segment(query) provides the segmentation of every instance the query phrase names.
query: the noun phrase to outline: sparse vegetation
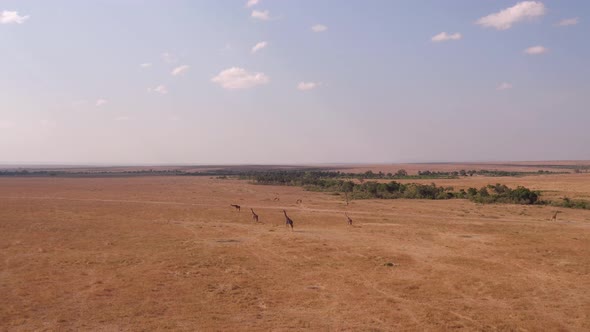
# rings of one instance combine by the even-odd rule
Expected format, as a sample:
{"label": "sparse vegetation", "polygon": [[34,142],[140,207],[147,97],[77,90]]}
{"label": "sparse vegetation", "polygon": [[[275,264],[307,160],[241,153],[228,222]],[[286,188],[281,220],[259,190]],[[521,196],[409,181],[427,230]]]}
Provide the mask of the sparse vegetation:
{"label": "sparse vegetation", "polygon": [[[277,175],[283,179],[287,177],[298,178],[303,175],[318,178],[369,180],[426,179],[456,179],[462,177],[477,175],[491,177],[512,177],[547,174],[563,174],[568,172],[555,172],[540,170],[536,172],[513,172],[494,170],[465,170],[446,172],[425,170],[413,175],[409,174],[406,170],[400,169],[394,173],[374,172],[370,170],[363,173],[349,173],[318,168],[295,168],[284,170],[270,168],[266,170],[251,170],[224,168],[199,171],[189,171],[178,169],[166,169],[110,170],[106,169],[96,170],[78,170],[74,169],[64,170],[42,170],[18,168],[0,170],[0,176],[24,176],[28,177],[45,176],[78,177],[109,176],[115,177],[120,176],[216,176],[220,178],[236,177],[246,179],[263,176],[266,180],[270,180]],[[577,168],[573,171],[581,172]]]}
{"label": "sparse vegetation", "polygon": [[489,204],[497,203],[531,205],[549,205],[569,208],[590,209],[590,202],[582,200],[572,200],[566,197],[561,201],[545,201],[540,199],[542,193],[519,185],[514,189],[499,183],[480,188],[472,188],[456,190],[452,187],[437,186],[433,183],[429,184],[409,183],[405,184],[394,181],[387,183],[372,181],[358,181],[346,180],[337,178],[343,173],[331,172],[278,171],[274,172],[259,172],[248,178],[257,184],[268,185],[279,185],[300,186],[310,191],[329,192],[335,195],[342,193],[348,198],[353,199],[429,199],[434,200],[457,199],[467,199],[476,203]]}
{"label": "sparse vegetation", "polygon": [[[453,187],[444,187],[433,184],[426,184],[412,183],[406,184],[393,181],[386,183],[382,183],[374,181],[367,181],[359,183],[349,180],[336,179],[333,172],[296,172],[282,171],[280,172],[260,173],[252,177],[253,183],[267,185],[284,185],[301,186],[310,191],[339,192],[347,193],[351,199],[397,199],[401,198],[412,199],[429,199],[436,200],[457,198],[462,199],[468,199],[475,202],[484,203],[537,204],[541,193],[521,186],[513,189],[501,184],[491,185],[479,189],[475,188],[470,188],[466,191],[462,189],[456,192]],[[329,176],[324,179],[324,175]]]}
{"label": "sparse vegetation", "polygon": [[[489,185],[487,187],[462,189],[456,191],[451,187],[442,187],[435,184],[401,183],[394,181],[386,183],[366,180],[403,179],[452,179],[477,175],[486,177],[517,176],[544,174],[562,174],[560,173],[541,170],[534,172],[515,172],[492,170],[463,170],[450,172],[420,171],[415,175],[409,175],[406,170],[401,169],[394,173],[388,173],[368,171],[361,173],[350,173],[309,168],[297,168],[285,170],[270,169],[266,170],[221,169],[189,172],[177,169],[157,170],[152,169],[124,171],[80,171],[16,169],[8,170],[0,170],[0,176],[51,177],[134,176],[214,176],[218,179],[227,179],[231,177],[251,181],[256,184],[298,186],[310,191],[328,192],[338,195],[343,194],[346,200],[353,199],[430,199],[434,200],[453,199],[467,199],[478,203],[542,204],[569,208],[590,209],[590,202],[583,200],[572,200],[567,197],[558,201],[546,201],[540,200],[541,193],[521,186],[513,189],[501,184]],[[583,167],[574,167],[574,171],[579,172],[583,171]]]}
{"label": "sparse vegetation", "polygon": [[551,205],[554,206],[568,208],[583,209],[590,210],[590,201],[586,200],[574,200],[567,197],[565,197],[559,201],[553,201],[546,203]]}

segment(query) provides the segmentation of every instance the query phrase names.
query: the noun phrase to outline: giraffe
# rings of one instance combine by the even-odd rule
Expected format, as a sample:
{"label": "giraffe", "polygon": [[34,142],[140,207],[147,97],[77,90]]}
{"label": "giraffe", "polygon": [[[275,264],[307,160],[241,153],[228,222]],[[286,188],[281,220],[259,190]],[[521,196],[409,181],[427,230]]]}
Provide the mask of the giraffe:
{"label": "giraffe", "polygon": [[296,202],[296,204],[301,204],[303,202],[302,199],[298,199]]}
{"label": "giraffe", "polygon": [[251,211],[253,220],[256,220],[254,221],[259,222],[259,216],[254,212],[252,208],[251,207]]}
{"label": "giraffe", "polygon": [[560,211],[555,211],[551,219],[553,221],[557,221],[557,216]]}
{"label": "giraffe", "polygon": [[234,207],[239,213],[241,210],[241,209],[240,205],[232,204],[229,205],[232,207]]}
{"label": "giraffe", "polygon": [[286,227],[290,226],[292,231],[293,231],[293,220],[288,217],[286,212],[287,211],[283,210],[285,217]]}
{"label": "giraffe", "polygon": [[351,226],[352,226],[353,222],[353,220],[349,217],[347,213],[345,211],[345,216],[347,217],[348,221],[348,225]]}

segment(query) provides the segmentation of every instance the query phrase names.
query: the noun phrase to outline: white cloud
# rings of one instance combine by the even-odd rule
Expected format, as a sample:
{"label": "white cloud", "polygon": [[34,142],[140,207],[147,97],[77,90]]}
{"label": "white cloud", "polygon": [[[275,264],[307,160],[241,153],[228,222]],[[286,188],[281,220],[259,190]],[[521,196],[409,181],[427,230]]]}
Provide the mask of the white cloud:
{"label": "white cloud", "polygon": [[139,65],[141,66],[139,67],[144,68],[148,68],[152,67],[152,63],[143,63]]}
{"label": "white cloud", "polygon": [[101,106],[106,104],[108,101],[105,99],[98,99],[97,101],[96,99],[95,106],[97,107],[101,107]]}
{"label": "white cloud", "polygon": [[218,84],[226,89],[244,89],[266,84],[270,81],[270,78],[263,73],[251,73],[242,68],[232,67],[222,71],[217,75],[211,79],[212,82]]}
{"label": "white cloud", "polygon": [[442,32],[432,37],[431,40],[434,42],[440,42],[452,40],[458,40],[462,39],[462,35],[459,33],[449,34],[445,32]]}
{"label": "white cloud", "polygon": [[311,27],[311,29],[312,31],[317,32],[323,32],[327,30],[329,28],[326,26],[321,24],[317,24]]}
{"label": "white cloud", "polygon": [[168,93],[167,87],[163,85],[158,85],[157,87],[153,88],[148,88],[148,92],[152,92],[164,95]]}
{"label": "white cloud", "polygon": [[514,23],[526,20],[530,20],[534,18],[543,16],[546,12],[546,9],[543,3],[536,1],[524,1],[518,3],[512,7],[510,7],[499,12],[483,17],[476,21],[476,23],[484,27],[491,27],[500,30],[506,30],[511,28]]}
{"label": "white cloud", "polygon": [[301,91],[305,91],[314,89],[320,85],[320,83],[312,82],[301,82],[297,85],[297,89]]}
{"label": "white cloud", "polygon": [[549,51],[548,49],[544,47],[539,45],[540,46],[536,46],[530,47],[524,50],[525,53],[531,55],[537,55],[541,54],[546,53]]}
{"label": "white cloud", "polygon": [[0,120],[0,129],[8,129],[16,127],[16,123],[11,121],[4,121]]}
{"label": "white cloud", "polygon": [[564,19],[557,23],[556,26],[566,26],[577,25],[579,22],[579,18],[575,17],[577,18],[572,18]]}
{"label": "white cloud", "polygon": [[512,89],[513,87],[512,83],[504,82],[497,86],[496,90],[503,90]]}
{"label": "white cloud", "polygon": [[161,54],[163,61],[167,63],[173,63],[178,61],[177,57],[174,55],[168,52],[165,52]]}
{"label": "white cloud", "polygon": [[20,16],[17,11],[4,11],[0,12],[0,24],[22,24],[29,19],[30,16]]}
{"label": "white cloud", "polygon": [[258,43],[252,48],[251,53],[255,53],[260,50],[264,48],[268,45],[268,42],[264,41]]}
{"label": "white cloud", "polygon": [[187,65],[184,65],[174,68],[172,72],[171,71],[171,75],[176,76],[178,76],[183,74],[187,72],[190,68],[191,67]]}
{"label": "white cloud", "polygon": [[270,20],[270,12],[267,10],[262,11],[254,10],[253,10],[251,14],[251,17],[256,19],[263,20]]}
{"label": "white cloud", "polygon": [[252,7],[258,4],[259,4],[259,0],[248,0],[246,4],[246,7]]}

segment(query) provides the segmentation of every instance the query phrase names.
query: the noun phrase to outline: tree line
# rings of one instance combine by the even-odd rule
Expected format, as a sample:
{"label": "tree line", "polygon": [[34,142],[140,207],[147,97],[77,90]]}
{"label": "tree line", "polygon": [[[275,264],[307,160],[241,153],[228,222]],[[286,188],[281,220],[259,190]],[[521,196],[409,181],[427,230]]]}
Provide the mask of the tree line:
{"label": "tree line", "polygon": [[253,170],[225,169],[201,171],[195,171],[191,172],[177,169],[167,169],[163,170],[151,169],[117,171],[105,170],[82,171],[70,170],[44,170],[12,169],[0,170],[0,176],[94,176],[98,175],[105,176],[123,176],[128,175],[143,176],[203,176],[236,177],[247,178],[263,174],[269,176],[272,174],[281,174],[284,172],[291,174],[295,177],[299,177],[305,174],[310,174],[314,177],[368,180],[387,179],[397,180],[398,179],[455,179],[457,178],[478,175],[491,177],[508,176],[519,176],[543,174],[562,174],[562,172],[553,172],[540,170],[536,172],[513,172],[494,170],[463,170],[447,172],[426,170],[417,172],[417,174],[411,175],[404,169],[397,170],[395,173],[374,172],[370,170],[363,173],[354,173],[337,171],[314,168],[283,170],[272,169],[266,170]]}
{"label": "tree line", "polygon": [[330,172],[331,177],[324,177],[322,172],[304,172],[278,171],[272,172],[258,173],[249,178],[256,184],[269,185],[280,185],[299,186],[311,191],[333,192],[345,194],[352,199],[430,199],[434,200],[449,199],[468,199],[475,202],[488,203],[535,204],[539,202],[540,192],[523,187],[512,189],[502,184],[490,185],[486,187],[455,190],[453,187],[445,187],[434,184],[404,183],[393,181],[386,183],[371,181],[359,183],[351,180],[339,179]]}

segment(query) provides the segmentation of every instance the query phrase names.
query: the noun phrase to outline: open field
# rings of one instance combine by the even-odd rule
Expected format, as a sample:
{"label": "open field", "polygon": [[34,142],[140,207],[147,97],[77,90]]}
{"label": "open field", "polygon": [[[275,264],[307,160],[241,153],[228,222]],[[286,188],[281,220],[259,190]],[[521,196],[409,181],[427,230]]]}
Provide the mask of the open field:
{"label": "open field", "polygon": [[462,170],[494,170],[516,172],[536,172],[540,170],[558,172],[565,172],[570,171],[575,167],[586,169],[590,168],[590,161],[531,161],[529,162],[505,162],[483,163],[417,163],[395,164],[356,165],[350,165],[350,167],[342,166],[338,167],[341,171],[348,172],[362,173],[370,170],[374,172],[394,173],[400,169],[404,169],[410,174],[415,174],[419,171],[428,171],[449,172]]}
{"label": "open field", "polygon": [[[97,330],[101,331],[140,330],[232,331],[239,330],[283,331],[308,329],[341,331],[442,330],[529,331],[590,331],[590,211],[561,208],[557,223],[549,220],[555,208],[547,206],[497,205],[478,205],[465,200],[430,201],[420,200],[364,200],[345,205],[341,196],[305,191],[296,187],[258,186],[242,181],[192,177],[149,177],[119,178],[0,178],[0,330]],[[422,180],[461,188],[499,182],[511,186],[522,185],[547,192],[548,196],[590,198],[590,173],[503,178],[474,177],[449,180]],[[286,230],[281,209],[286,209],[295,223],[295,232]],[[250,206],[260,215],[261,223],[254,223],[249,212]],[[344,210],[354,219],[354,227],[347,227]],[[233,211],[228,204],[242,204],[242,212]]]}

